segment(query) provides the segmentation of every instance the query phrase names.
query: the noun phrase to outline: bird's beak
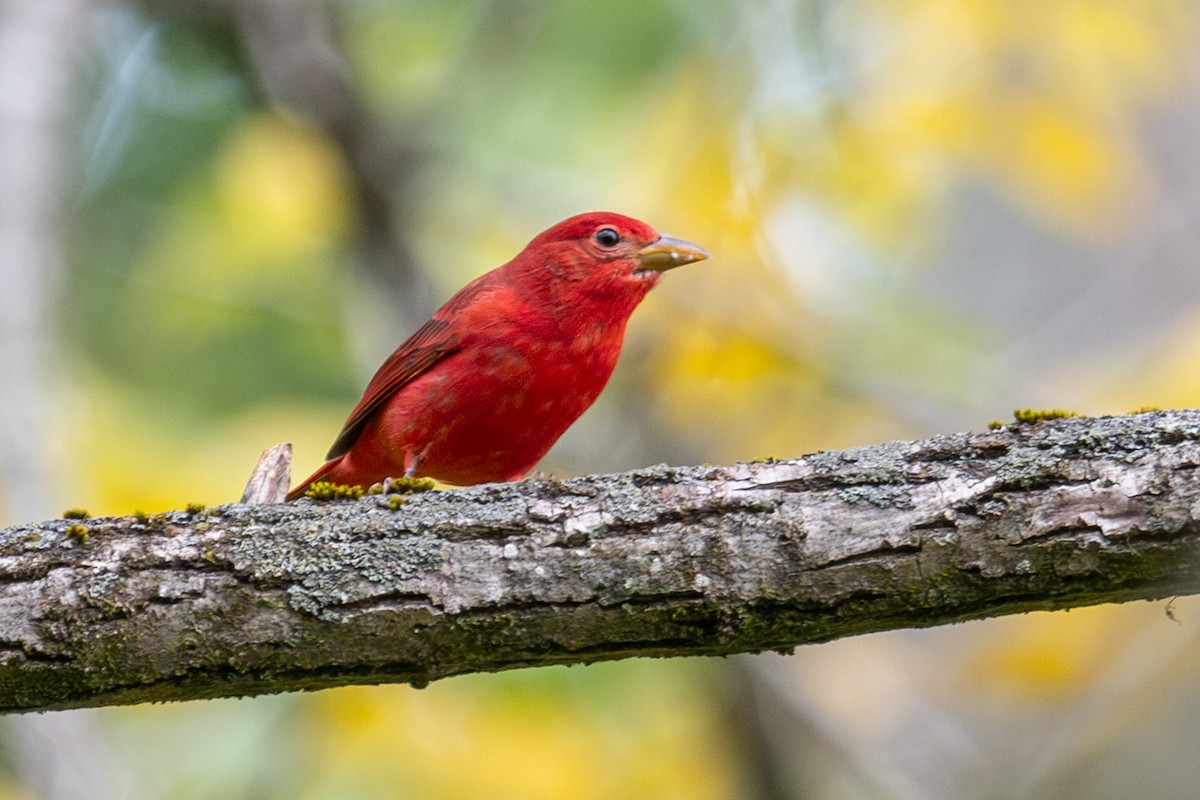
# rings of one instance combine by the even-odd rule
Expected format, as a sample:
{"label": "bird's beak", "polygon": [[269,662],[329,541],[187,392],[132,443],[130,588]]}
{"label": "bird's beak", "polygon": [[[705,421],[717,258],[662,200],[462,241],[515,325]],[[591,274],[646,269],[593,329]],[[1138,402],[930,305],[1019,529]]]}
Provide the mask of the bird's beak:
{"label": "bird's beak", "polygon": [[712,257],[703,247],[681,239],[663,235],[659,239],[638,251],[636,257],[640,264],[639,269],[664,272],[689,263],[705,260]]}

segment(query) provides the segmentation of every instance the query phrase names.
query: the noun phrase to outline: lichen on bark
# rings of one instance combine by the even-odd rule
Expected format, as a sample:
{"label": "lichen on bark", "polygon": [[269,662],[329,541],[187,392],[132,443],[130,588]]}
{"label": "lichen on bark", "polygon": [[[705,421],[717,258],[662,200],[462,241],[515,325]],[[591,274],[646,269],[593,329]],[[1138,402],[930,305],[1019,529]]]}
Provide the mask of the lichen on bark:
{"label": "lichen on bark", "polygon": [[87,537],[72,535],[69,520],[0,530],[0,710],[15,711],[251,694],[375,682],[425,683],[452,674],[640,656],[712,655],[780,649],[866,632],[946,623],[1000,614],[1168,596],[1200,590],[1200,411],[1173,411],[1106,418],[1053,420],[776,461],[713,467],[657,467],[619,474],[418,494],[396,509],[381,495],[352,502],[220,507],[205,512],[87,519]]}

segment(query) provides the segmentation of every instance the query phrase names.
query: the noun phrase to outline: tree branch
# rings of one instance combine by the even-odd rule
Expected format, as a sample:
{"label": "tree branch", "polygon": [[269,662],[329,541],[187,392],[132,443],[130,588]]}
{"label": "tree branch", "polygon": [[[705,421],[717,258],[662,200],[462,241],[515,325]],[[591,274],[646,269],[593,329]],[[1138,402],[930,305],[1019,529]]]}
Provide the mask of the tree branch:
{"label": "tree branch", "polygon": [[18,711],[252,694],[360,683],[407,682],[418,685],[453,674],[641,656],[709,655],[776,650],[872,631],[941,624],[1001,614],[1200,592],[1200,410],[1010,425],[1000,430],[727,467],[654,468],[618,475],[478,487],[413,496],[396,511],[382,495],[351,503],[226,506],[211,512],[44,523],[0,530],[0,711]]}

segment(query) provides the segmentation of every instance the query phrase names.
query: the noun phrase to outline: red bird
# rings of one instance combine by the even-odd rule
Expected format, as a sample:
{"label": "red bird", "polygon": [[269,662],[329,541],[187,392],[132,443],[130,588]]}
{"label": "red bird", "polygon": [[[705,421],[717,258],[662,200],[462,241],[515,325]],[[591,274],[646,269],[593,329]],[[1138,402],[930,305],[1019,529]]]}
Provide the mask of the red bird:
{"label": "red bird", "polygon": [[366,486],[392,476],[424,476],[455,485],[521,480],[574,421],[594,402],[612,374],[622,345],[626,324],[634,309],[669,269],[709,258],[708,252],[695,244],[660,234],[647,224],[619,214],[598,212],[573,216],[539,235],[512,260],[471,282],[450,299],[385,361],[368,385],[331,448],[324,465],[289,493],[289,499],[300,497],[315,480]]}

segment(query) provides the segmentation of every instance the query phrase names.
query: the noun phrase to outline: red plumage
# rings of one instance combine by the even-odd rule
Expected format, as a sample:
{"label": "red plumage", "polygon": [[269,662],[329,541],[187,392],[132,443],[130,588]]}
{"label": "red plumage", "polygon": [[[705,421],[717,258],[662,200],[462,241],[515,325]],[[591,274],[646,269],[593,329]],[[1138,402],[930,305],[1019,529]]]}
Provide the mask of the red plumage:
{"label": "red plumage", "polygon": [[607,382],[617,361],[629,316],[666,269],[707,258],[708,253],[696,245],[659,234],[647,224],[615,213],[597,212],[569,218],[539,235],[512,260],[471,282],[448,301],[385,361],[368,385],[327,455],[328,462],[289,493],[289,500],[301,496],[314,480],[366,486],[390,476],[426,476],[457,485],[520,480],[529,472],[567,428],[591,405]]}

